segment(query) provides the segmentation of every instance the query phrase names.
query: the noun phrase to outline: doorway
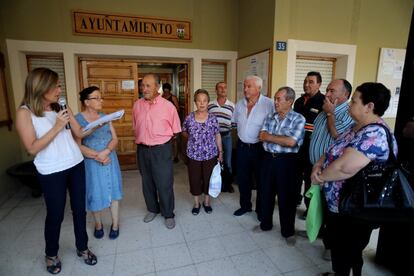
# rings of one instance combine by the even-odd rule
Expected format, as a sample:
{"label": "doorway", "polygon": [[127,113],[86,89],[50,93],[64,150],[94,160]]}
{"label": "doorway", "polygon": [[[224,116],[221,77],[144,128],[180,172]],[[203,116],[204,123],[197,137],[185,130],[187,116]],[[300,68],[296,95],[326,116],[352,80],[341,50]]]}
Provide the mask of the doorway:
{"label": "doorway", "polygon": [[80,75],[80,88],[81,90],[89,86],[98,86],[104,98],[103,109],[102,111],[107,114],[121,109],[125,109],[125,114],[122,119],[112,122],[118,137],[118,144],[117,153],[122,170],[137,169],[135,136],[132,127],[132,108],[134,103],[139,97],[139,90],[138,83],[147,73],[153,73],[159,76],[162,83],[170,83],[172,87],[172,93],[177,96],[179,103],[179,114],[181,122],[189,112],[189,73],[190,61],[186,60],[156,60],[134,59],[119,59],[97,58],[82,57],[79,59]]}

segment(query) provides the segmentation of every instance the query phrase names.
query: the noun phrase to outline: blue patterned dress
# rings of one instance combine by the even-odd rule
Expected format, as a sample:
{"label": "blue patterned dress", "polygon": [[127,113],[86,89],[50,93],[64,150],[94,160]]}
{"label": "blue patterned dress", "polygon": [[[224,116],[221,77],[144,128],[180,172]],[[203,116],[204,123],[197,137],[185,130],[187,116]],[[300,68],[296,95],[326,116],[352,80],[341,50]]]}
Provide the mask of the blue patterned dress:
{"label": "blue patterned dress", "polygon": [[[86,189],[86,210],[94,212],[99,211],[110,206],[111,202],[114,200],[119,200],[123,197],[122,188],[122,181],[119,163],[115,151],[112,151],[109,156],[111,161],[108,165],[102,165],[101,163],[89,158],[85,157]],[[103,126],[97,129],[92,134],[82,139],[82,145],[83,145],[96,151],[101,151],[107,148],[107,146],[112,139],[111,129],[109,124],[104,124]],[[81,126],[85,127],[88,123],[82,114],[80,113],[74,116]],[[98,113],[101,117],[106,114]]]}
{"label": "blue patterned dress", "polygon": [[[389,147],[386,132],[383,127],[377,125],[373,125],[362,128],[358,132],[353,131],[353,124],[350,128],[340,135],[328,149],[325,154],[325,161],[323,165],[323,169],[327,167],[338,158],[342,156],[347,147],[353,148],[363,154],[372,161],[379,162],[384,162],[388,159],[389,153]],[[329,212],[338,213],[339,199],[340,191],[345,180],[340,180],[336,181],[325,182],[322,189],[326,199]],[[395,156],[397,156],[397,145],[394,136],[392,136],[393,140],[393,147]],[[377,122],[388,128],[382,118]]]}

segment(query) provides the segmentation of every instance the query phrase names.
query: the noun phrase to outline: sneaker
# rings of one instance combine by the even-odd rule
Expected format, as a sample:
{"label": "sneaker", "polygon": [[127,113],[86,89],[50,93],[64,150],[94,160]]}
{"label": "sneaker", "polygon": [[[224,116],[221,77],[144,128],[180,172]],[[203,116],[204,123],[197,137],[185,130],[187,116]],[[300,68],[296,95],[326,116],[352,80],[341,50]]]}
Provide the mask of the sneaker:
{"label": "sneaker", "polygon": [[155,218],[157,215],[157,213],[154,213],[151,212],[147,213],[143,220],[146,223],[148,223],[155,219]]}
{"label": "sneaker", "polygon": [[175,226],[175,222],[174,218],[166,218],[165,220],[165,224],[168,229],[173,229]]}
{"label": "sneaker", "polygon": [[98,239],[99,239],[103,238],[104,234],[103,226],[102,228],[98,230],[98,229],[95,228],[94,231],[94,237]]}
{"label": "sneaker", "polygon": [[324,260],[331,261],[331,250],[329,249],[325,249],[323,253],[322,257]]}
{"label": "sneaker", "polygon": [[240,208],[234,212],[233,215],[236,216],[241,216],[248,212],[250,212],[253,210],[249,209],[251,210],[247,210]]}
{"label": "sneaker", "polygon": [[295,236],[290,236],[286,238],[285,238],[287,245],[292,246],[294,246],[296,244],[296,240]]}

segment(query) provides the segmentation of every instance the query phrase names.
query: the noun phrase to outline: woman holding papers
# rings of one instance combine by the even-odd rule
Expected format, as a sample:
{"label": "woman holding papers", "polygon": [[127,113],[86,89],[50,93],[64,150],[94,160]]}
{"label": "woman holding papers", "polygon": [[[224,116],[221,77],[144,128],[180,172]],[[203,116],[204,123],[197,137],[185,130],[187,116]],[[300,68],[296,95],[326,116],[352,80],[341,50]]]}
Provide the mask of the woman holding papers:
{"label": "woman holding papers", "polygon": [[[116,239],[119,234],[119,201],[122,197],[122,182],[120,168],[115,149],[118,143],[118,139],[114,129],[111,123],[106,123],[89,136],[83,139],[78,139],[81,151],[85,158],[86,182],[86,210],[92,212],[95,220],[94,237],[100,240],[104,235],[104,231],[101,218],[101,211],[106,208],[110,207],[112,218],[112,224],[110,228],[109,235],[109,239]],[[80,100],[84,109],[83,111],[75,116],[80,125],[84,127],[105,115],[101,112],[103,99],[98,87],[92,86],[86,88],[80,92]]]}
{"label": "woman holding papers", "polygon": [[[36,68],[28,74],[25,85],[25,94],[20,106],[16,112],[16,128],[22,142],[27,151],[34,156],[34,163],[38,172],[38,179],[42,189],[47,210],[44,233],[46,245],[45,251],[47,272],[55,275],[61,271],[62,265],[58,255],[60,230],[64,215],[67,190],[69,191],[73,220],[77,253],[78,257],[83,257],[84,262],[89,265],[97,264],[97,258],[88,248],[88,238],[86,228],[85,195],[85,171],[82,153],[73,138],[72,134],[77,137],[85,135],[66,104],[59,100],[61,89],[58,73],[46,68]],[[58,104],[58,99],[61,105]]]}

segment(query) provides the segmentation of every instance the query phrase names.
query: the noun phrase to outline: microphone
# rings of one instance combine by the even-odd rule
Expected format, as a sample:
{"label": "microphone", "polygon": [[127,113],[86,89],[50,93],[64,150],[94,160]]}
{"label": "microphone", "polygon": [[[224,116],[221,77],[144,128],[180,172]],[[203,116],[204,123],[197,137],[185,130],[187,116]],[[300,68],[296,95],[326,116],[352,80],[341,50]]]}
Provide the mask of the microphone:
{"label": "microphone", "polygon": [[[58,101],[59,107],[60,105],[60,110],[65,110],[67,109],[66,100],[64,97],[60,97]],[[65,125],[65,129],[71,129],[70,123],[69,122]]]}

